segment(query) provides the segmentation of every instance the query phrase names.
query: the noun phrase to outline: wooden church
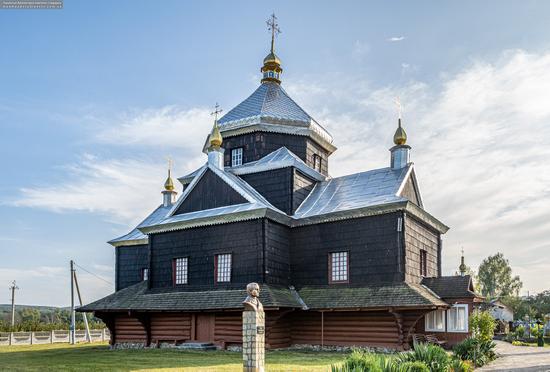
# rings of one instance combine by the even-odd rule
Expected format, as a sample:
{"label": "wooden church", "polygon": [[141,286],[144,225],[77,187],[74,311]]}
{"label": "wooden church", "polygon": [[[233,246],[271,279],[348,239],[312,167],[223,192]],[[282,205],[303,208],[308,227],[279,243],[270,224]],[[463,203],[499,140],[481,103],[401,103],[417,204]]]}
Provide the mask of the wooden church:
{"label": "wooden church", "polygon": [[432,334],[452,345],[468,336],[468,317],[479,298],[475,293],[469,276],[442,277],[442,236],[449,228],[424,209],[405,132],[399,120],[388,166],[341,177],[330,177],[329,157],[336,150],[331,134],[299,106],[281,86],[282,67],[272,45],[277,25],[272,18],[272,43],[270,52],[263,61],[261,84],[251,95],[215,122],[204,148],[208,160],[202,167],[178,179],[183,188],[179,199],[170,172],[164,186],[163,203],[128,234],[111,241],[116,253],[116,291],[107,297],[82,307],[78,311],[94,312],[110,328],[112,344],[132,343],[150,346],[165,343],[209,342],[221,348],[241,345],[241,315],[246,283],[257,282],[261,287],[260,297],[266,312],[266,347],[283,348],[293,345],[354,345],[407,349],[415,334]]}

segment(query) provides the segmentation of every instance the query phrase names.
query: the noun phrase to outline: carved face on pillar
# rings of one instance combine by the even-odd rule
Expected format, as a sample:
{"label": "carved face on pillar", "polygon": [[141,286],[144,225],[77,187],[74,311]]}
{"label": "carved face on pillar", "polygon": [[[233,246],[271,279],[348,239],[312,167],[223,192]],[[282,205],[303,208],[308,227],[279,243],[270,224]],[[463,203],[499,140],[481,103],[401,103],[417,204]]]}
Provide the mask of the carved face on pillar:
{"label": "carved face on pillar", "polygon": [[246,288],[248,295],[243,302],[244,308],[245,306],[245,311],[253,311],[257,312],[259,311],[263,311],[263,306],[258,298],[260,293],[260,289],[259,284],[255,283],[249,283]]}

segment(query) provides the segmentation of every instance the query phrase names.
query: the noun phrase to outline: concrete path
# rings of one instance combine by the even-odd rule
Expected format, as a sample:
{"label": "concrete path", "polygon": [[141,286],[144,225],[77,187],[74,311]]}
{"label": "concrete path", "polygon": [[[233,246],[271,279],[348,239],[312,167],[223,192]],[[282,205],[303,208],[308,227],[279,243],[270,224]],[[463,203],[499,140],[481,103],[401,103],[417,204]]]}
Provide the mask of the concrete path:
{"label": "concrete path", "polygon": [[542,348],[538,347],[534,347],[514,346],[509,343],[501,341],[495,341],[497,354],[499,354],[499,358],[488,365],[475,371],[506,371],[545,372],[550,371],[550,347],[546,347]]}

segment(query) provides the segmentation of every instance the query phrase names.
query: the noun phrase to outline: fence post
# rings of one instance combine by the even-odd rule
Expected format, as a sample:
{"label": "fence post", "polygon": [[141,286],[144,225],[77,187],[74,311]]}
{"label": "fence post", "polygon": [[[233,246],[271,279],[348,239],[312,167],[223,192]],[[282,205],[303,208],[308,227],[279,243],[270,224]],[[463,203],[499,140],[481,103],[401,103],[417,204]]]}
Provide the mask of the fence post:
{"label": "fence post", "polygon": [[50,344],[53,344],[54,342],[54,332],[52,329],[50,332]]}
{"label": "fence post", "polygon": [[13,338],[13,332],[10,332],[9,335],[9,345],[11,346],[13,342],[12,340]]}
{"label": "fence post", "polygon": [[30,333],[30,345],[33,345],[33,341],[34,333],[32,330]]}

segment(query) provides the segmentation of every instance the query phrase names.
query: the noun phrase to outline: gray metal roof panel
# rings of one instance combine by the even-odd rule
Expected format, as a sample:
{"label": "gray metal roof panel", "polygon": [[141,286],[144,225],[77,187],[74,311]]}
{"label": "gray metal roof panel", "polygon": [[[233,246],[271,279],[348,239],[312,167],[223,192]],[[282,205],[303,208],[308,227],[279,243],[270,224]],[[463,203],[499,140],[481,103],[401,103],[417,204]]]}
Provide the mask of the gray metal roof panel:
{"label": "gray metal roof panel", "polygon": [[412,165],[409,165],[403,169],[395,170],[388,168],[384,168],[331,179],[317,184],[293,216],[298,219],[319,215],[389,203],[393,203],[408,200],[398,195],[402,184],[406,179]]}
{"label": "gray metal roof panel", "polygon": [[164,207],[162,204],[149,215],[135,228],[130,232],[122,236],[109,241],[108,243],[114,245],[125,245],[122,243],[128,242],[132,242],[137,243],[137,241],[143,241],[144,244],[149,238],[138,229],[143,225],[153,224],[165,218],[172,207]]}

